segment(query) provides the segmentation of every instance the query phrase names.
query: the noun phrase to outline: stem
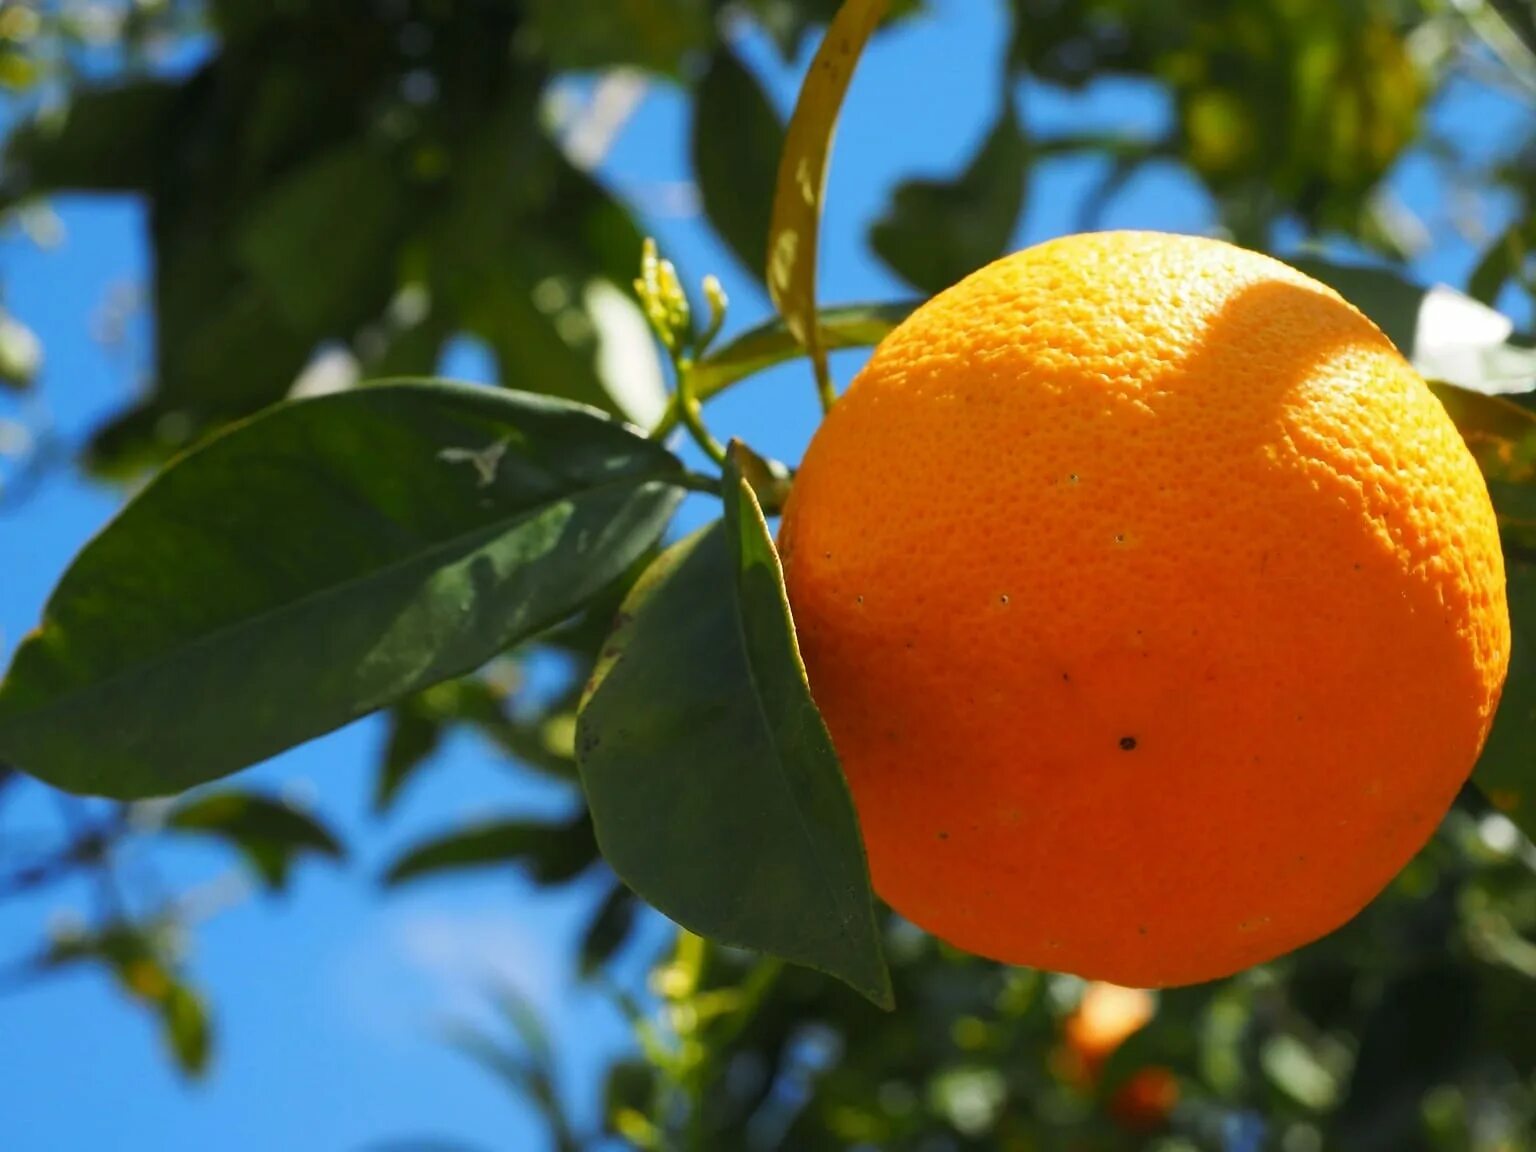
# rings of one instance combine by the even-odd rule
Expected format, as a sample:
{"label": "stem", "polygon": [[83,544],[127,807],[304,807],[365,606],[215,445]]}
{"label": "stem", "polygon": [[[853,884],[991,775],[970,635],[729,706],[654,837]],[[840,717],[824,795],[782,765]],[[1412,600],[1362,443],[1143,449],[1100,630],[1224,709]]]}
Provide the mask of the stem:
{"label": "stem", "polygon": [[812,359],[818,393],[823,413],[829,412],[836,401],[836,395],[825,351],[818,346],[812,354]]}
{"label": "stem", "polygon": [[677,384],[676,405],[681,421],[697,444],[716,465],[724,467],[726,460],[726,450],[712,435],[703,422],[702,409],[692,390],[692,360],[685,357],[675,357],[674,365]]}
{"label": "stem", "polygon": [[719,497],[721,493],[721,485],[718,478],[702,473],[686,471],[674,482],[679,486],[689,490]]}

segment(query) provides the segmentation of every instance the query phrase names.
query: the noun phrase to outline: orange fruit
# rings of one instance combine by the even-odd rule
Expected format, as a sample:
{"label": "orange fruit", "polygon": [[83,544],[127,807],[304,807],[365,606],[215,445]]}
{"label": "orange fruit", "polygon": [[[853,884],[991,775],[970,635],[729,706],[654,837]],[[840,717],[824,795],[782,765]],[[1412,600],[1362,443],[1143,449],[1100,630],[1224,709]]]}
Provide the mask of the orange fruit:
{"label": "orange fruit", "polygon": [[1123,1042],[1150,1022],[1155,1012],[1155,1002],[1151,994],[1141,989],[1128,988],[1100,981],[1089,983],[1077,1006],[1063,1024],[1063,1035],[1067,1049],[1073,1055],[1077,1079],[1090,1083],[1096,1080],[1106,1060]]}
{"label": "orange fruit", "polygon": [[1124,1128],[1140,1132],[1153,1131],[1164,1126],[1178,1101],[1180,1092],[1177,1078],[1169,1068],[1158,1064],[1138,1069],[1115,1091],[1110,1100],[1108,1110],[1112,1118]]}
{"label": "orange fruit", "polygon": [[[1068,1080],[1090,1090],[1098,1081],[1108,1058],[1129,1038],[1148,1024],[1156,1012],[1156,1002],[1147,991],[1096,981],[1087,985],[1079,1002],[1063,1024],[1063,1047],[1061,1064]],[[1172,1071],[1164,1065],[1149,1065],[1133,1071],[1111,1094],[1107,1109],[1111,1117],[1123,1127],[1136,1131],[1148,1131],[1163,1126],[1179,1098],[1178,1080]]]}
{"label": "orange fruit", "polygon": [[993,958],[1143,987],[1188,984],[1226,975],[1312,941],[1356,914],[1426,841],[1476,761],[1498,701],[1510,648],[1503,566],[1494,514],[1475,463],[1441,405],[1379,330],[1333,291],[1268,257],[1208,239],[1126,232],[1065,237],[993,263],[927,303],[886,338],[814,436],[783,515],[780,546],[809,680],[850,780],[878,893],[903,915],[961,948]]}

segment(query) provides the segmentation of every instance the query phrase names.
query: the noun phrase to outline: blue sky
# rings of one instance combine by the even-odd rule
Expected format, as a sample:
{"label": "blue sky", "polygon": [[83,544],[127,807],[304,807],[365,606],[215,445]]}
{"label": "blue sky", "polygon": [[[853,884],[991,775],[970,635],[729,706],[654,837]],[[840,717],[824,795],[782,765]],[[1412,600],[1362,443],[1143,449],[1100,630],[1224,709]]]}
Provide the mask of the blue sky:
{"label": "blue sky", "polygon": [[[356,1149],[388,1137],[435,1134],[498,1149],[539,1149],[538,1131],[519,1102],[444,1046],[439,1031],[446,1018],[484,1013],[481,992],[492,978],[511,981],[547,1013],[559,1043],[566,1085],[580,1115],[591,1121],[599,1093],[593,1065],[628,1042],[617,1013],[566,975],[570,946],[593,900],[591,887],[545,894],[507,873],[424,884],[385,900],[374,882],[382,864],[412,839],[463,816],[565,810],[571,797],[498,763],[473,738],[458,738],[387,822],[375,821],[366,809],[383,726],[368,720],[249,772],[240,782],[282,789],[333,820],[354,849],[348,867],[305,866],[283,901],[230,890],[232,860],[211,848],[156,850],[154,862],[174,884],[220,897],[224,906],[195,930],[188,965],[217,1008],[218,1060],[205,1083],[185,1085],[162,1058],[150,1025],[96,972],[81,972],[0,997],[0,1108],[9,1152],[155,1148],[159,1152]],[[966,160],[994,118],[1006,31],[1001,4],[939,0],[932,14],[879,39],[861,66],[839,130],[823,234],[823,300],[898,298],[908,293],[868,255],[863,235],[897,179],[950,172]],[[48,355],[41,391],[61,437],[75,443],[124,402],[146,352],[142,319],[125,349],[107,349],[92,338],[91,318],[123,287],[145,285],[147,266],[142,212],[128,201],[59,201],[66,239],[46,252],[14,234],[0,241],[0,277],[7,306],[44,338]],[[701,223],[666,192],[688,178],[686,105],[677,92],[652,88],[603,163],[604,176],[646,214],[664,249],[691,278],[718,272],[733,299],[732,329],[764,319],[768,303]],[[67,560],[115,508],[116,494],[61,476],[0,525],[0,657],[32,624]],[[717,433],[743,435],[764,452],[797,459],[817,419],[813,390],[803,366],[773,371],[723,398],[710,411]],[[1027,124],[1038,131],[1133,125],[1155,132],[1170,113],[1157,91],[1116,81],[1079,94],[1016,90]],[[1196,183],[1169,167],[1140,175],[1111,206],[1106,225],[1204,231],[1211,209]],[[1076,205],[1099,170],[1068,159],[1038,169],[1015,240],[1018,246],[1072,229]],[[0,966],[35,945],[51,916],[89,912],[91,892],[68,890],[43,899],[0,904]],[[1466,93],[1445,109],[1469,148],[1490,148],[1511,129],[1516,110],[1489,96]],[[0,837],[56,827],[53,798],[33,788],[0,813]],[[1401,197],[1438,226],[1443,194],[1426,163],[1408,161],[1393,181]],[[742,48],[787,113],[804,60],[787,69],[764,42],[748,40]],[[1474,253],[1450,238],[1432,246],[1419,263],[1423,276],[1461,282]],[[460,345],[447,360],[445,374],[485,379],[488,364],[473,346]],[[683,527],[710,514],[699,500],[685,508]],[[620,965],[622,979],[639,980],[639,955]],[[844,382],[859,360],[842,354],[834,363]]]}

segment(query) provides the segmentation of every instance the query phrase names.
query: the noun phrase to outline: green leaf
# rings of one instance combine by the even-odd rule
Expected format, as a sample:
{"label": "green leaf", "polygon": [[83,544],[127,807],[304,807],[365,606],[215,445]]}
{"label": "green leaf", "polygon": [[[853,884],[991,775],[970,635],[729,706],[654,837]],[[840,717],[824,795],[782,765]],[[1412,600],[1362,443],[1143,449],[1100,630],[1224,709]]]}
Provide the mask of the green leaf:
{"label": "green leaf", "polygon": [[692,156],[704,214],[733,253],[753,275],[759,275],[768,246],[768,236],[773,207],[772,194],[785,135],[783,125],[757,80],[726,43],[720,44],[696,93],[692,138]]}
{"label": "green leaf", "polygon": [[25,391],[31,387],[41,361],[42,351],[40,342],[31,330],[0,308],[0,390]]}
{"label": "green leaf", "polygon": [[1434,1086],[1454,1080],[1476,1056],[1478,983],[1474,971],[1447,958],[1399,975],[1388,984],[1361,1033],[1359,1052],[1345,1099],[1333,1118],[1330,1146],[1366,1152],[1392,1152],[1417,1146],[1423,1132],[1422,1099]]}
{"label": "green leaf", "polygon": [[[695,366],[693,379],[695,394],[702,401],[757,373],[804,355],[805,351],[783,320],[776,320],[744,333],[711,353]],[[874,346],[912,312],[921,301],[880,304],[856,304],[823,309],[817,315],[824,349],[830,350]],[[674,397],[663,419],[663,427],[675,426],[678,415]]]}
{"label": "green leaf", "polygon": [[143,78],[117,87],[75,90],[67,105],[15,130],[6,143],[0,162],[0,211],[27,197],[61,191],[123,192],[147,190],[164,175],[167,151],[178,137],[177,116],[184,92],[179,84]]}
{"label": "green leaf", "polygon": [[243,854],[253,871],[271,891],[282,891],[295,860],[307,853],[340,861],[346,854],[341,844],[323,823],[281,801],[254,793],[228,790],[202,795],[176,807],[166,820],[166,827],[176,831],[200,834],[224,840]]}
{"label": "green leaf", "polygon": [[163,1039],[182,1073],[194,1078],[206,1071],[212,1047],[211,1029],[203,998],[181,980],[171,964],[169,924],[151,926],[116,920],[88,933],[67,932],[54,937],[38,965],[44,972],[84,962],[99,962],[112,976],[124,993],[152,1011],[159,1021]]}
{"label": "green leaf", "polygon": [[818,235],[833,136],[840,108],[863,47],[885,13],[886,0],[845,0],[830,24],[805,77],[788,128],[778,170],[770,229],[766,279],[771,299],[787,327],[816,364],[818,380],[825,378],[825,345],[819,332],[816,295]]}
{"label": "green leaf", "polygon": [[701,0],[566,0],[529,0],[529,19],[542,50],[557,69],[590,70],[631,65],[666,74],[675,74],[685,53],[702,48],[711,36],[707,5]]}
{"label": "green leaf", "polygon": [[[233,241],[240,261],[256,275],[285,322],[300,332],[341,332],[358,299],[393,279],[396,251],[409,217],[405,186],[397,161],[371,143],[361,142],[326,153],[288,177],[255,204]],[[317,253],[323,253],[324,275],[316,274]]]}
{"label": "green leaf", "polygon": [[178,1065],[185,1074],[195,1078],[206,1072],[212,1048],[211,1028],[205,1003],[200,995],[183,983],[175,982],[170,987],[159,1005],[164,1039]]}
{"label": "green leaf", "polygon": [[50,600],[40,630],[23,644],[0,690],[0,757],[66,790],[122,797],[168,794],[227,774],[480,664],[575,612],[657,541],[680,498],[681,466],[670,453],[590,409],[546,398],[444,382],[397,382],[281,405],[207,440],[159,475],[76,559]]}
{"label": "green leaf", "polygon": [[1506,682],[1495,719],[1472,779],[1494,805],[1530,838],[1536,841],[1536,565],[1517,560],[1507,561],[1507,592],[1511,621],[1511,652]]}
{"label": "green leaf", "polygon": [[870,229],[870,245],[883,261],[912,285],[932,295],[1006,253],[1024,200],[1029,152],[1009,94],[1005,90],[1001,114],[984,143],[963,173],[951,182],[925,180],[905,182],[896,189],[888,213]]}
{"label": "green leaf", "polygon": [[422,695],[416,695],[398,704],[390,710],[388,733],[375,784],[373,811],[379,816],[390,810],[403,786],[424,766],[440,745],[444,720],[435,710],[422,704]]}
{"label": "green leaf", "polygon": [[892,1002],[856,815],[827,731],[812,701],[794,635],[777,555],[751,488],[741,477],[733,458],[725,481],[726,518],[664,552],[627,598],[613,637],[596,669],[578,721],[577,757],[602,852],[624,882],[680,925],[723,943],[760,950],[829,972],[884,1007]]}
{"label": "green leaf", "polygon": [[1514,325],[1508,318],[1476,300],[1442,285],[1426,289],[1386,269],[1344,265],[1305,256],[1291,261],[1296,268],[1333,287],[1375,322],[1422,376],[1489,395],[1536,390],[1536,351],[1510,343]]}
{"label": "green leaf", "polygon": [[580,950],[579,969],[584,980],[590,978],[603,968],[629,937],[639,911],[639,904],[631,890],[621,884],[614,884],[588,923],[582,935]]}
{"label": "green leaf", "polygon": [[1536,414],[1498,395],[1489,396],[1438,381],[1429,385],[1447,411],[1483,472],[1500,524],[1536,526]]}
{"label": "green leaf", "polygon": [[542,884],[559,884],[576,876],[595,860],[596,850],[590,823],[585,816],[564,824],[500,820],[468,827],[418,844],[401,855],[387,870],[383,883],[392,886],[439,873],[484,867],[514,865],[527,867],[532,878]]}

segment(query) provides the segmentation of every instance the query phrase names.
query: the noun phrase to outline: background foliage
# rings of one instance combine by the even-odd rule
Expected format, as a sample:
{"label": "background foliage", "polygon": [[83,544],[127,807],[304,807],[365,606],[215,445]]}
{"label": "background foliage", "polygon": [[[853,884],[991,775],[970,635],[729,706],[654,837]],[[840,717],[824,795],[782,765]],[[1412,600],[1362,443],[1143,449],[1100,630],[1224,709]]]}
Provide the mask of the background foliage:
{"label": "background foliage", "polygon": [[[364,377],[430,375],[454,337],[481,339],[504,385],[588,403],[645,425],[663,412],[661,363],[631,339],[640,319],[629,289],[642,255],[638,213],[592,172],[643,85],[675,86],[693,102],[691,153],[699,208],[746,276],[764,276],[783,121],[740,50],[743,37],[768,36],[786,61],[800,60],[836,7],[830,0],[415,0],[20,3],[0,2],[0,79],[9,103],[0,195],[8,228],[46,237],[49,196],[85,191],[142,200],[153,247],[153,356],[142,388],[83,444],[54,443],[37,415],[38,344],[20,320],[0,309],[0,386],[8,436],[0,502],[17,503],[64,467],[130,491],[177,450],[280,399]],[[1162,995],[1156,1016],[1090,1077],[1075,1071],[1062,1029],[1083,990],[1078,982],[961,957],[886,915],[881,922],[899,1012],[885,1015],[824,976],[670,933],[644,986],[612,988],[636,1030],[635,1056],[609,1069],[603,1133],[567,1114],[553,1038],[510,993],[502,999],[505,1033],[463,1033],[458,1044],[546,1114],[551,1146],[728,1149],[1487,1149],[1536,1148],[1536,850],[1524,836],[1536,747],[1532,626],[1531,361],[1520,336],[1462,348],[1421,292],[1396,277],[1344,272],[1340,284],[1435,374],[1476,391],[1443,393],[1463,428],[1477,428],[1507,535],[1520,640],[1511,690],[1483,770],[1422,856],[1354,924],[1308,950],[1222,983]],[[998,119],[960,170],[901,183],[868,229],[867,247],[918,295],[934,292],[1007,248],[1053,157],[1094,155],[1102,177],[1077,206],[1088,228],[1141,173],[1173,169],[1208,190],[1223,232],[1255,248],[1400,266],[1424,244],[1423,226],[1384,184],[1401,165],[1428,165],[1447,188],[1455,223],[1483,255],[1462,290],[1525,319],[1536,291],[1536,122],[1491,157],[1472,154],[1435,110],[1467,86],[1499,90],[1536,112],[1536,9],[1518,0],[1013,0]],[[605,603],[393,708],[372,802],[382,816],[430,786],[435,750],[469,728],[510,764],[574,785],[575,707],[634,566],[616,580]],[[198,836],[226,843],[266,886],[283,889],[299,859],[346,855],[322,817],[236,782],[165,805],[61,801],[64,832],[46,845],[0,839],[0,899],[91,876],[115,890],[121,848],[133,838]],[[217,1057],[208,1006],[181,954],[186,903],[173,895],[103,899],[93,920],[33,941],[16,971],[21,984],[66,966],[95,965],[160,1022],[170,1058],[193,1077]],[[549,821],[513,810],[474,826],[444,826],[386,869],[386,888],[470,867],[520,868],[544,886],[601,878],[580,964],[593,981],[649,913],[606,873],[584,812]],[[1019,91],[1075,91],[1126,78],[1154,83],[1173,109],[1165,131],[1033,130]],[[1145,1066],[1171,1067],[1181,1088],[1171,1115],[1136,1123],[1108,1103]],[[828,326],[828,344],[869,342],[858,312]],[[34,785],[0,769],[0,800]],[[929,5],[904,3],[890,21],[930,19]]]}

